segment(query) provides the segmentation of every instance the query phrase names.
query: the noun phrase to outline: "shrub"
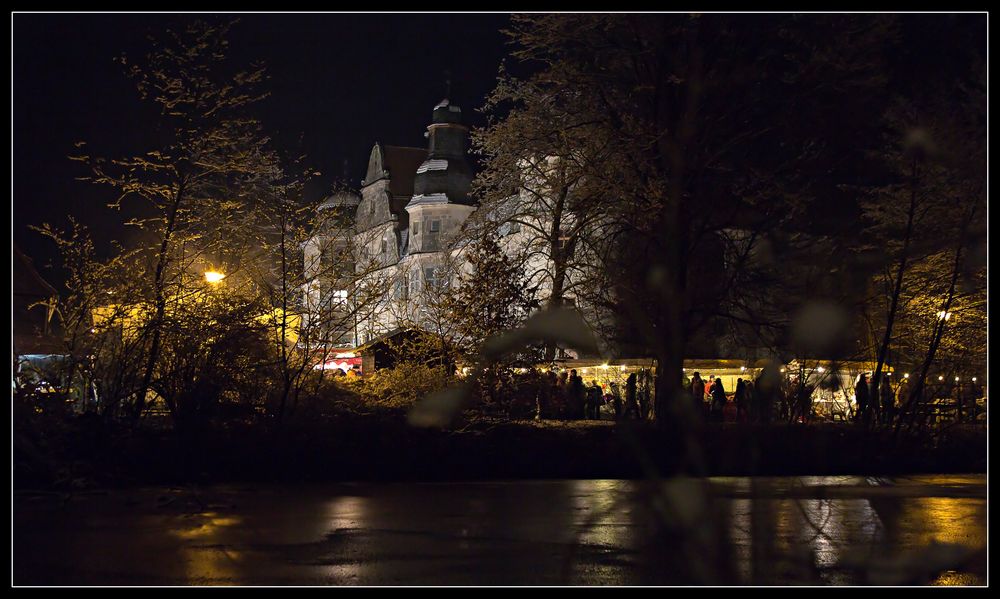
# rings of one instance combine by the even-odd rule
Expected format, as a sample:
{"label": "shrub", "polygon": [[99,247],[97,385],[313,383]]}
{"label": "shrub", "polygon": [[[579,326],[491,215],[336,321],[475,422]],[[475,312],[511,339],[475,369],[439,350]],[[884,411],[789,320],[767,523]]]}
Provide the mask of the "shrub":
{"label": "shrub", "polygon": [[447,387],[455,382],[455,378],[445,366],[431,366],[421,363],[403,362],[392,368],[382,369],[358,379],[344,379],[348,387],[359,394],[364,404],[373,407],[395,409],[407,409],[429,393]]}

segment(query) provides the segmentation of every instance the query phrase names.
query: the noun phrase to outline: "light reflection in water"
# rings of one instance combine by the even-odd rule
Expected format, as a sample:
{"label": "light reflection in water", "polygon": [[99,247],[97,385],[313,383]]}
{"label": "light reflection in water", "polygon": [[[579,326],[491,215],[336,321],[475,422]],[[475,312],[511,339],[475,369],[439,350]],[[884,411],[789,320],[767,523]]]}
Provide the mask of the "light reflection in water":
{"label": "light reflection in water", "polygon": [[985,543],[985,532],[980,525],[985,519],[986,508],[984,500],[956,498],[928,497],[907,501],[905,510],[913,520],[918,520],[924,525],[912,536],[915,543],[923,545],[934,542],[963,544],[978,546]]}
{"label": "light reflection in water", "polygon": [[571,480],[571,508],[578,533],[578,542],[584,544],[620,547],[628,545],[632,537],[629,530],[632,526],[631,515],[632,511],[628,495],[631,486],[627,481],[609,480]]}
{"label": "light reflection in water", "polygon": [[[350,544],[356,531],[371,527],[372,523],[368,519],[368,498],[356,496],[342,496],[334,499],[328,503],[325,509],[326,519],[319,534],[320,538],[329,535],[337,537],[345,544]],[[336,584],[356,584],[360,577],[365,574],[364,564],[359,560],[331,560],[332,563],[323,564],[324,574]]]}
{"label": "light reflection in water", "polygon": [[225,533],[242,522],[241,517],[221,515],[215,512],[203,512],[182,517],[169,532],[174,536],[184,541],[181,548],[181,556],[185,563],[187,580],[192,584],[239,584],[239,568],[242,557],[240,552],[232,548],[224,537]]}
{"label": "light reflection in water", "polygon": [[[189,514],[103,512],[103,505],[78,503],[64,509],[77,510],[41,535],[29,527],[35,546],[72,547],[73,561],[52,559],[52,552],[36,552],[38,577],[78,580],[81,572],[97,581],[112,567],[132,576],[190,584],[274,584],[305,583],[362,584],[475,582],[664,584],[680,579],[704,580],[691,572],[707,552],[683,553],[678,534],[655,534],[647,508],[658,495],[648,483],[606,480],[422,484],[344,486],[241,495],[224,509]],[[984,477],[939,481],[932,476],[883,481],[850,476],[766,479],[724,479],[703,504],[720,508],[695,510],[703,520],[726,525],[738,581],[768,584],[810,583],[851,584],[861,581],[843,562],[890,562],[898,555],[938,542],[986,547],[986,500],[956,486],[974,484],[986,491]],[[933,584],[985,584],[978,562],[941,574]],[[49,515],[29,503],[36,520]],[[102,557],[107,547],[115,547],[113,562]],[[572,563],[565,580],[559,573],[564,563]],[[574,554],[567,550],[572,541],[580,542]],[[52,574],[60,567],[74,570]]]}

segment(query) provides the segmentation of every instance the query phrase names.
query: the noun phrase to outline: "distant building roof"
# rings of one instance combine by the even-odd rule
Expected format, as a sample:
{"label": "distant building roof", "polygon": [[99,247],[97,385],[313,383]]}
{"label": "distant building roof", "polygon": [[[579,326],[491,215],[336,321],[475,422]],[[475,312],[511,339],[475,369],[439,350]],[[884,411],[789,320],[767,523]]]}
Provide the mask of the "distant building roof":
{"label": "distant building roof", "polygon": [[326,198],[317,209],[325,209],[342,206],[355,207],[360,203],[360,197],[356,193],[342,190],[335,192]]}
{"label": "distant building roof", "polygon": [[31,260],[14,245],[13,250],[12,276],[13,280],[13,295],[18,296],[29,296],[41,299],[57,296],[57,290],[42,278],[34,267]]}
{"label": "distant building roof", "polygon": [[12,312],[13,338],[14,351],[20,354],[52,354],[64,352],[60,336],[54,329],[58,329],[58,323],[53,317],[58,294],[54,287],[44,280],[34,267],[31,260],[13,245],[12,274],[13,291]]}
{"label": "distant building roof", "polygon": [[404,147],[384,145],[383,166],[389,173],[390,180],[389,189],[392,196],[412,196],[414,187],[414,180],[417,170],[427,158],[427,150],[423,148]]}

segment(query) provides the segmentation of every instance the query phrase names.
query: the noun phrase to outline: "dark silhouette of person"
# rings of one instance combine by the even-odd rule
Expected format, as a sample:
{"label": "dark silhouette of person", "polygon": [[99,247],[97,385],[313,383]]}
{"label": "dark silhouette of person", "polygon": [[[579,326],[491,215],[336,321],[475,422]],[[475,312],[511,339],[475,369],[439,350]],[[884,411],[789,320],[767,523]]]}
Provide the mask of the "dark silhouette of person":
{"label": "dark silhouette of person", "polygon": [[810,421],[812,412],[812,395],[815,388],[803,380],[799,385],[797,392],[797,408],[802,422],[807,423]]}
{"label": "dark silhouette of person", "polygon": [[647,370],[643,370],[641,378],[641,384],[638,390],[639,419],[644,421],[649,418],[650,410],[650,386],[651,373]]}
{"label": "dark silhouette of person", "polygon": [[577,371],[574,369],[570,371],[569,384],[569,405],[570,419],[583,419],[585,414],[585,391],[582,377],[577,375]]}
{"label": "dark silhouette of person", "polygon": [[761,371],[754,386],[759,411],[758,418],[761,424],[769,425],[774,415],[776,405],[779,405],[782,400],[782,378],[778,365],[770,364]]}
{"label": "dark silhouette of person", "polygon": [[597,381],[593,380],[587,394],[586,414],[588,419],[600,420],[600,407],[603,402],[603,392]]}
{"label": "dark silhouette of person", "polygon": [[555,393],[555,402],[557,405],[553,406],[554,413],[560,418],[568,418],[569,390],[568,373],[564,371],[558,375],[557,386]]}
{"label": "dark silhouette of person", "polygon": [[867,422],[869,415],[869,406],[870,402],[869,387],[866,374],[862,373],[859,378],[855,386],[855,400],[858,411],[856,417],[861,420]]}
{"label": "dark silhouette of person", "polygon": [[625,411],[624,416],[625,419],[634,419],[638,417],[639,410],[637,400],[637,374],[633,372],[628,377],[626,383]]}
{"label": "dark silhouette of person", "polygon": [[723,415],[727,399],[725,392],[723,383],[721,378],[716,378],[712,388],[712,396],[711,413],[714,421],[719,422],[723,422]]}
{"label": "dark silhouette of person", "polygon": [[614,415],[615,420],[620,420],[622,416],[623,408],[620,385],[616,382],[612,382],[610,385],[611,391],[611,398]]}
{"label": "dark silhouette of person", "polygon": [[747,422],[749,409],[749,399],[747,396],[747,384],[742,378],[738,378],[734,394],[734,398],[737,409],[737,421],[743,423]]}
{"label": "dark silhouette of person", "polygon": [[891,382],[886,378],[880,388],[881,420],[884,425],[890,424],[895,416],[895,394],[891,386]]}
{"label": "dark silhouette of person", "polygon": [[700,376],[700,372],[695,371],[692,377],[690,388],[693,404],[695,407],[697,415],[702,416],[704,411],[705,382],[703,380]]}

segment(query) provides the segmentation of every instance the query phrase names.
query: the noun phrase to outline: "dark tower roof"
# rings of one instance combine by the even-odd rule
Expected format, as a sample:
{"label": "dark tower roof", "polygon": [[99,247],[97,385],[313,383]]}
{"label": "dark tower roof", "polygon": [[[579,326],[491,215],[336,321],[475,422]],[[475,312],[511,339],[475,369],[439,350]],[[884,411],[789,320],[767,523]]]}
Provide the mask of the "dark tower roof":
{"label": "dark tower roof", "polygon": [[466,158],[468,147],[468,128],[461,121],[461,108],[444,99],[434,109],[432,115],[432,123],[428,126],[426,135],[429,140],[427,158],[417,169],[413,189],[414,195],[409,205],[417,205],[431,203],[444,203],[474,205],[474,201],[469,196],[472,178],[472,173]]}

